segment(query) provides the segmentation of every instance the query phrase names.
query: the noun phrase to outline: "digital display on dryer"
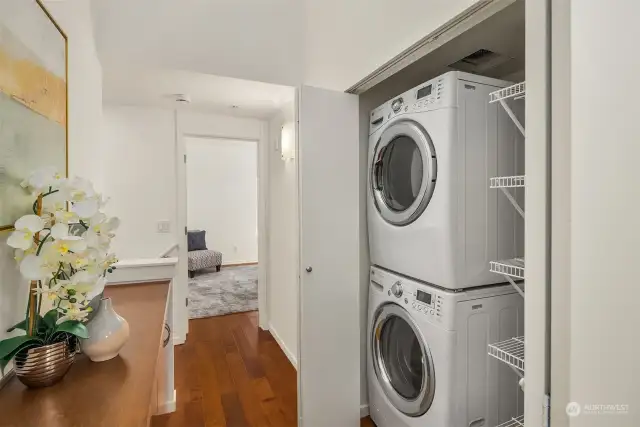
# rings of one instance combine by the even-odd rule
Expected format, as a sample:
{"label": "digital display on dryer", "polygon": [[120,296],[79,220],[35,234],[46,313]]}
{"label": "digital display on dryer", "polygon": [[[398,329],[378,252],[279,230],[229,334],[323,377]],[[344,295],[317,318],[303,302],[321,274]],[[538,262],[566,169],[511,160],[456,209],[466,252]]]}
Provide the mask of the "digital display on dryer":
{"label": "digital display on dryer", "polygon": [[432,85],[428,85],[422,88],[417,91],[417,99],[420,99],[431,94],[432,92]]}
{"label": "digital display on dryer", "polygon": [[424,303],[428,305],[432,305],[432,295],[428,293],[418,290],[417,289],[417,294],[416,296],[417,300]]}

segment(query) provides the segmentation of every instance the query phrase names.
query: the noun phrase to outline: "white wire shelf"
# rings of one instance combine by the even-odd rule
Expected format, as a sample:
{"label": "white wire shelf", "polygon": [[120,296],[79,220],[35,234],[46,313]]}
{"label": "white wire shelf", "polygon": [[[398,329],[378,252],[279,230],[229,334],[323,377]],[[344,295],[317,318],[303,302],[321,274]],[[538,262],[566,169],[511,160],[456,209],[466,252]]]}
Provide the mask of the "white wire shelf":
{"label": "white wire shelf", "polygon": [[520,188],[525,186],[525,175],[520,175],[518,176],[511,176],[495,177],[490,179],[490,188],[495,189],[500,189],[507,198],[512,205],[520,215],[523,219],[525,216],[525,212],[517,201],[508,189],[513,188]]}
{"label": "white wire shelf", "polygon": [[525,96],[526,90],[525,86],[525,82],[521,82],[510,86],[490,93],[490,103],[499,102],[497,101],[513,98],[517,98]]}
{"label": "white wire shelf", "polygon": [[525,82],[522,82],[490,93],[490,103],[500,102],[505,111],[514,123],[523,136],[525,135],[525,131],[524,127],[520,122],[506,101],[507,100],[512,98],[517,99],[525,97]]}
{"label": "white wire shelf", "polygon": [[525,178],[524,174],[519,176],[513,176],[495,177],[490,179],[490,188],[494,189],[501,188],[517,188],[525,186]]}
{"label": "white wire shelf", "polygon": [[488,354],[495,358],[516,369],[523,372],[525,371],[524,350],[525,345],[524,341],[524,337],[517,337],[494,344],[490,344],[488,347]]}
{"label": "white wire shelf", "polygon": [[512,419],[497,426],[498,427],[524,427],[524,416],[518,416],[520,417],[512,418]]}
{"label": "white wire shelf", "polygon": [[525,269],[525,265],[524,258],[514,258],[514,259],[498,261],[490,261],[490,270],[491,272],[518,279],[524,279]]}

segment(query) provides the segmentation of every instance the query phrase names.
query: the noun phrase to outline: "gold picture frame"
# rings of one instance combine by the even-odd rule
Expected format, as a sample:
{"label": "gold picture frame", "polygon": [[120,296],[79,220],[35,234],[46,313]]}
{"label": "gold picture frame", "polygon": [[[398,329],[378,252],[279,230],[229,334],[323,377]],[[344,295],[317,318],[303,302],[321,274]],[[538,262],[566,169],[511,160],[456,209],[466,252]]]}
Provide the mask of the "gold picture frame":
{"label": "gold picture frame", "polygon": [[[8,153],[0,157],[0,232],[14,229],[13,224],[21,215],[28,214],[26,200],[31,205],[33,196],[19,194],[19,182],[35,169],[51,165],[68,176],[69,163],[68,52],[68,37],[40,0],[0,0],[0,37],[4,44],[0,43],[0,152]],[[52,34],[59,34],[60,38],[52,40]],[[33,49],[36,44],[51,44]],[[42,126],[34,126],[34,122]]]}

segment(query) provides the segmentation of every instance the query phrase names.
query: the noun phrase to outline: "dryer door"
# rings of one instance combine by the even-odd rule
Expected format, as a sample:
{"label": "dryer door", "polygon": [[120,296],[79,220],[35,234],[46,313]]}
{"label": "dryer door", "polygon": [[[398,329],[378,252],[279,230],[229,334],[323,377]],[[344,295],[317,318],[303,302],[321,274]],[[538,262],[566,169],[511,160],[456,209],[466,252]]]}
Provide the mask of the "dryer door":
{"label": "dryer door", "polygon": [[426,208],[433,194],[436,182],[437,172],[437,163],[435,150],[432,142],[426,130],[417,122],[410,120],[401,120],[389,126],[381,135],[375,148],[371,173],[372,190],[376,207],[383,218],[389,223],[400,226],[406,225],[412,222],[420,216]]}
{"label": "dryer door", "polygon": [[400,411],[408,416],[417,417],[423,415],[431,406],[435,392],[435,375],[432,356],[428,347],[424,341],[416,323],[405,309],[395,303],[388,303],[379,308],[374,317],[374,324],[372,330],[372,345],[373,365],[379,382],[390,402]]}

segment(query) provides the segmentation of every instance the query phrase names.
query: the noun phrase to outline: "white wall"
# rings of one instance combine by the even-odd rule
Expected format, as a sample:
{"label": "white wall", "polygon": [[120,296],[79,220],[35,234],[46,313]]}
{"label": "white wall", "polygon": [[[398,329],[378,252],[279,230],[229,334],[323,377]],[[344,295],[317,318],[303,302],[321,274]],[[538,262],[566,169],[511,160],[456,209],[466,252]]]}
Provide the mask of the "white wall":
{"label": "white wall", "polygon": [[[640,374],[638,363],[640,353],[638,326],[640,322],[638,272],[638,248],[640,244],[640,227],[638,223],[640,184],[637,160],[640,156],[638,109],[640,64],[634,54],[640,34],[637,18],[640,13],[640,4],[621,0],[607,1],[584,0],[571,3],[571,52],[569,65],[571,72],[571,174],[567,178],[571,183],[571,232],[570,281],[571,285],[570,296],[570,399],[581,404],[629,404],[629,415],[589,415],[583,414],[570,420],[570,426],[591,427],[601,426],[622,427],[640,425],[640,388],[636,385]],[[594,62],[594,52],[598,52],[598,58]]]}
{"label": "white wall", "polygon": [[298,341],[298,263],[299,256],[297,163],[296,159],[284,161],[278,148],[282,124],[294,122],[294,103],[289,103],[269,121],[269,202],[268,209],[269,243],[268,298],[269,328],[289,358],[297,365]]}
{"label": "white wall", "polygon": [[71,176],[77,175],[91,180],[99,191],[102,187],[102,169],[104,164],[100,159],[102,140],[102,70],[95,47],[89,0],[67,0],[63,2],[51,0],[44,3],[68,37],[68,84],[69,172]]}
{"label": "white wall", "polygon": [[[184,200],[179,199],[179,189],[182,184],[180,168],[185,165],[178,161],[184,153],[184,144],[177,144],[185,136],[206,136],[261,140],[267,124],[259,120],[233,117],[187,110],[175,112],[168,109],[104,104],[104,154],[101,160],[105,166],[103,172],[104,192],[110,199],[108,213],[121,217],[121,226],[113,244],[119,258],[134,258],[155,257],[177,242],[180,246],[180,258],[174,292],[175,338],[179,342],[185,339],[188,328],[186,307],[181,302],[187,297],[186,240],[183,230],[186,225],[186,190]],[[166,234],[156,232],[158,220],[170,221],[171,232]]]}
{"label": "white wall", "polygon": [[223,264],[258,262],[258,235],[257,212],[258,206],[257,141],[194,137],[186,137],[185,141],[187,160],[187,227],[192,230],[206,230],[207,247],[223,253]]}
{"label": "white wall", "polygon": [[[68,118],[69,132],[69,171],[71,175],[79,175],[92,180],[100,189],[101,181],[100,167],[102,106],[101,101],[101,69],[94,46],[88,0],[68,0],[64,2],[45,1],[45,5],[68,36],[69,54],[68,58],[69,114]],[[0,340],[7,336],[5,330],[23,317],[27,298],[27,285],[21,278],[13,259],[13,251],[5,244],[10,232],[0,232]],[[90,155],[88,161],[82,159],[86,155]]]}
{"label": "white wall", "polygon": [[[175,134],[175,122],[172,110],[134,107],[117,107],[105,105],[104,112],[104,153],[102,160],[104,167],[103,186],[105,195],[110,198],[107,208],[108,214],[120,217],[121,225],[113,242],[113,249],[120,259],[135,258],[154,258],[175,242],[176,213]],[[170,221],[171,229],[170,233],[157,233],[157,221]]]}

